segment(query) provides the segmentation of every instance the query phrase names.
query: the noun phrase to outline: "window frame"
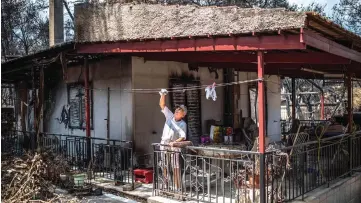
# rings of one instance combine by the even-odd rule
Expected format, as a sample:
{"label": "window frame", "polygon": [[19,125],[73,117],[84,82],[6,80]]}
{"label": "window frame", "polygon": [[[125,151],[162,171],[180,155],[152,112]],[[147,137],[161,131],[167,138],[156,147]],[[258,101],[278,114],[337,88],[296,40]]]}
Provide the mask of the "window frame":
{"label": "window frame", "polygon": [[[89,82],[89,86],[90,90],[89,89],[90,99],[90,129],[93,130],[94,130],[94,110],[93,93],[93,89],[92,91],[93,86],[91,82]],[[71,83],[67,83],[67,104],[70,105],[70,90],[72,87],[80,85],[85,89],[85,86],[83,82],[75,82]],[[68,128],[70,129],[74,129],[85,130],[86,128],[87,127],[73,126],[71,124],[71,120],[72,118],[70,114],[70,108],[69,110],[69,121]],[[85,116],[84,117],[83,119],[86,120]],[[85,115],[85,113],[83,114]],[[84,100],[83,101],[84,103]]]}

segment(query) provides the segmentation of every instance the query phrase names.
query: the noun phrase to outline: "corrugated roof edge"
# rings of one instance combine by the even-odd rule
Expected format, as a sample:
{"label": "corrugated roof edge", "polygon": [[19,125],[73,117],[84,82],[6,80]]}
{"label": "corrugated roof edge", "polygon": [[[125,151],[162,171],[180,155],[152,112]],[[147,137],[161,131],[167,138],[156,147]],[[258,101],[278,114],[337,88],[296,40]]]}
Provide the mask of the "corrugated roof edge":
{"label": "corrugated roof edge", "polygon": [[38,56],[39,56],[46,53],[50,51],[54,51],[58,49],[61,50],[61,49],[72,48],[74,49],[75,47],[75,42],[73,41],[69,41],[59,44],[55,45],[46,49],[41,50],[34,53],[28,55],[22,56],[18,58],[6,61],[1,63],[3,65],[7,65],[17,61],[24,60]]}

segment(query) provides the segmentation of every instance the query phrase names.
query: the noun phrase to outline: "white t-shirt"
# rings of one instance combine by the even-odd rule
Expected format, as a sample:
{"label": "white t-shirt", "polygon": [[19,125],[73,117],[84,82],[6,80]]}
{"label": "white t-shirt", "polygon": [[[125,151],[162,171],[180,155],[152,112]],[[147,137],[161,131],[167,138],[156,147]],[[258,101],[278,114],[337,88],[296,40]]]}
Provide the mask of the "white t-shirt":
{"label": "white t-shirt", "polygon": [[174,116],[174,114],[166,107],[163,108],[162,112],[165,116],[166,120],[164,127],[162,136],[161,140],[161,144],[167,144],[176,140],[180,138],[186,138],[186,132],[187,128],[186,124],[183,120],[179,121],[175,121]]}

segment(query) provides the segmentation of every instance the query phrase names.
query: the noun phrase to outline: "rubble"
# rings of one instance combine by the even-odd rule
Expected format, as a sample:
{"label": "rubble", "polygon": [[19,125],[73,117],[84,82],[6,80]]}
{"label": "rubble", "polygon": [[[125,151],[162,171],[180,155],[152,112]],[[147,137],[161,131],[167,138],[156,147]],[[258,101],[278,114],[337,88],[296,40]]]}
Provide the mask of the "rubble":
{"label": "rubble", "polygon": [[[10,154],[2,154],[1,169],[1,173],[2,177],[1,182],[1,189],[2,191],[1,196],[2,202],[7,203],[34,202],[64,202],[62,195],[54,194],[55,188],[52,184],[60,180],[60,173],[64,173],[68,171],[66,162],[60,157],[55,157],[48,153],[36,154],[34,155],[27,154],[21,157],[15,157]],[[65,202],[80,202],[75,198],[71,199],[67,198]]]}

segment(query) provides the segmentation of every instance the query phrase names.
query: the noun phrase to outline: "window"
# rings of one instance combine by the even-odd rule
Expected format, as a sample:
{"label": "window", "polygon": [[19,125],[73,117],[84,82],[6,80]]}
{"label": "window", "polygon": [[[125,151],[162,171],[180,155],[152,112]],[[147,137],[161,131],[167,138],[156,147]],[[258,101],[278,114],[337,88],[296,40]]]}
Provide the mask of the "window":
{"label": "window", "polygon": [[[199,144],[201,135],[202,134],[201,129],[201,107],[200,90],[190,90],[192,91],[180,92],[173,92],[170,94],[171,104],[173,111],[177,107],[184,104],[187,108],[187,114],[185,120],[187,124],[187,140],[191,141],[195,144]],[[188,81],[179,79],[170,79],[170,88],[190,88],[193,86],[198,86],[200,85],[199,81],[193,80]]]}
{"label": "window", "polygon": [[[69,112],[69,128],[76,129],[85,129],[86,127],[85,100],[85,91],[84,84],[80,83],[76,83],[72,84],[68,84],[68,103],[70,107]],[[90,91],[90,125],[91,129],[93,127],[92,123],[93,119],[93,114],[92,109],[93,111],[92,98],[92,91]]]}

